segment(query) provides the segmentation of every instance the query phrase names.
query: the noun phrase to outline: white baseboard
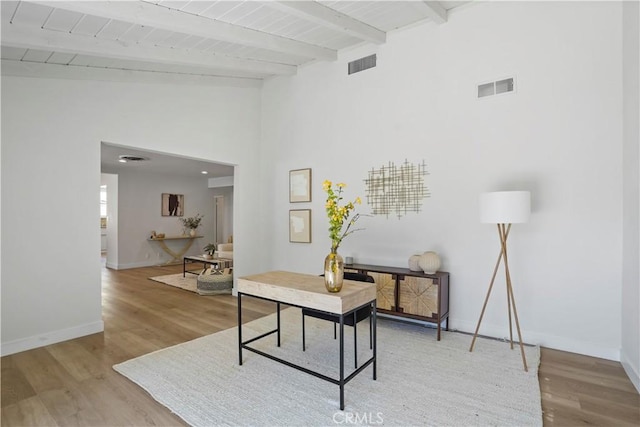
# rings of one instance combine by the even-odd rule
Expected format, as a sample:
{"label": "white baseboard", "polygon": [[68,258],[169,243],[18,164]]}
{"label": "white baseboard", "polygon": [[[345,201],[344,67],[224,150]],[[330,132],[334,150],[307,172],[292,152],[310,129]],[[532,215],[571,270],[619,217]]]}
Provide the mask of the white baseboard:
{"label": "white baseboard", "polygon": [[117,270],[121,270],[128,269],[146,267],[151,267],[160,265],[164,265],[161,263],[150,261],[144,261],[142,262],[138,262],[125,264],[109,265],[107,262],[107,267],[110,268]]}
{"label": "white baseboard", "polygon": [[[620,348],[604,347],[597,343],[586,341],[582,341],[569,338],[527,331],[522,329],[523,342],[527,343],[569,352],[616,361],[620,361]],[[480,330],[480,334],[486,336],[501,339],[509,339],[505,332],[505,326],[508,334],[508,321],[506,325],[493,325],[483,322]],[[457,319],[450,319],[452,328],[450,329],[473,333],[478,323],[474,322],[462,321]],[[514,340],[517,340],[517,333],[514,327]]]}
{"label": "white baseboard", "polygon": [[8,342],[2,342],[0,352],[1,356],[5,356],[64,341],[77,338],[84,336],[102,332],[104,331],[104,321],[99,321],[71,328],[54,331],[39,335],[20,339]]}
{"label": "white baseboard", "polygon": [[640,367],[634,366],[624,352],[621,352],[621,363],[630,380],[638,391],[640,394],[640,373],[639,371]]}

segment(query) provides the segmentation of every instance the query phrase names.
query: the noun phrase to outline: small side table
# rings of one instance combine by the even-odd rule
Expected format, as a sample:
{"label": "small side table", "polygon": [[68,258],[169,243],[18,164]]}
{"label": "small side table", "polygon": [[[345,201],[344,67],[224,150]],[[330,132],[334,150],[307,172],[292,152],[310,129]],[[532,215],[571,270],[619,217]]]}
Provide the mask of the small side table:
{"label": "small side table", "polygon": [[183,277],[186,277],[186,273],[197,274],[202,274],[186,270],[186,265],[189,263],[203,263],[203,273],[206,269],[207,265],[211,265],[214,269],[221,270],[230,267],[234,264],[232,259],[220,258],[206,259],[201,256],[183,256]]}

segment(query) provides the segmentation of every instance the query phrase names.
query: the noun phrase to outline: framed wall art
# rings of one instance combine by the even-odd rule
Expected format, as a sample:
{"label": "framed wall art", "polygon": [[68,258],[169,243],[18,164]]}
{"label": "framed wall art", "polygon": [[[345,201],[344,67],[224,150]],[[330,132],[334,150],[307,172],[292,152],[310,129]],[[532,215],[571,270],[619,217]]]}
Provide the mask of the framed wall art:
{"label": "framed wall art", "polygon": [[161,216],[175,216],[179,217],[183,216],[184,212],[184,195],[180,194],[162,193],[161,212]]}
{"label": "framed wall art", "polygon": [[311,202],[311,168],[304,169],[292,170],[289,173],[289,200],[291,203],[304,202]]}
{"label": "framed wall art", "polygon": [[293,243],[311,243],[311,209],[302,209],[298,210],[289,210],[289,240]]}
{"label": "framed wall art", "polygon": [[424,160],[420,163],[411,163],[406,160],[403,164],[397,165],[391,161],[378,169],[372,168],[368,173],[368,178],[364,180],[366,187],[366,202],[372,209],[371,214],[376,215],[384,215],[388,218],[394,214],[400,218],[410,212],[421,212],[424,199],[430,197],[430,193],[424,178],[429,175]]}

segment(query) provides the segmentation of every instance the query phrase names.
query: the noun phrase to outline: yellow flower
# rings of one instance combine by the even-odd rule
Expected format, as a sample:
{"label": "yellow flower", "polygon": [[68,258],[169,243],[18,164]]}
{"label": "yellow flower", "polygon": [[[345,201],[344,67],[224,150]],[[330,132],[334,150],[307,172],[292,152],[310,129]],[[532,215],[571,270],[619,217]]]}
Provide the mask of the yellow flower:
{"label": "yellow flower", "polygon": [[[361,200],[359,196],[353,201],[348,202],[341,206],[339,205],[342,200],[342,192],[346,185],[345,183],[336,183],[334,189],[332,181],[326,180],[323,183],[323,189],[327,194],[327,198],[325,207],[329,221],[329,235],[332,241],[332,251],[335,251],[346,236],[358,230],[352,229],[351,228],[359,218],[360,214],[355,214],[350,218],[352,212],[355,208],[355,204],[361,204]],[[343,231],[343,226],[346,221],[347,225]]]}

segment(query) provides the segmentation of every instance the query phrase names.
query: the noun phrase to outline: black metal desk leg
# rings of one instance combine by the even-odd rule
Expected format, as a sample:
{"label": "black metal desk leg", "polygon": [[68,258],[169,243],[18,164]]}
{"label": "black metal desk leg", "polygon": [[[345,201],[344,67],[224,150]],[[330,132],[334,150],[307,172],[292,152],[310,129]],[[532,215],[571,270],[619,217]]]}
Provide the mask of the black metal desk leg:
{"label": "black metal desk leg", "polygon": [[186,258],[183,257],[183,278],[187,277],[185,276],[186,272]]}
{"label": "black metal desk leg", "polygon": [[305,328],[305,316],[303,311],[302,316],[302,349],[304,352],[306,347]]}
{"label": "black metal desk leg", "polygon": [[345,405],[344,402],[344,388],[345,384],[344,377],[344,316],[342,313],[340,316],[340,378],[339,384],[340,388],[340,410],[344,410]]}
{"label": "black metal desk leg", "polygon": [[280,323],[280,302],[278,302],[277,305],[277,346],[280,347],[281,340]]}
{"label": "black metal desk leg", "polygon": [[238,339],[239,361],[239,365],[242,365],[242,323],[241,316],[242,318],[241,311],[241,299],[242,293],[238,292],[237,296],[238,298],[237,304],[238,312]]}
{"label": "black metal desk leg", "polygon": [[373,380],[377,380],[377,304],[376,300],[373,301],[372,320],[372,328],[373,344],[372,342],[373,348]]}
{"label": "black metal desk leg", "polygon": [[359,368],[358,367],[357,356],[357,321],[356,316],[357,312],[355,310],[353,314],[354,336],[354,359],[355,369]]}

